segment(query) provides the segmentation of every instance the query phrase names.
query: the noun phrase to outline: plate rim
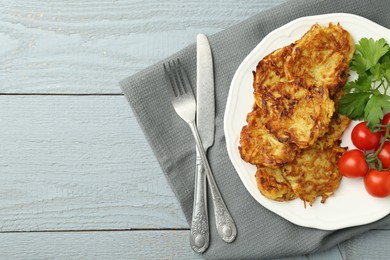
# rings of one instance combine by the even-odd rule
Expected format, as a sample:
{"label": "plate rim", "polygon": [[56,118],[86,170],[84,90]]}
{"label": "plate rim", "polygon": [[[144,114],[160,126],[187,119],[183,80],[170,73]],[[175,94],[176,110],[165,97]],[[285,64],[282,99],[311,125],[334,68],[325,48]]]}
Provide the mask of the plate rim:
{"label": "plate rim", "polygon": [[263,38],[252,50],[241,63],[235,72],[230,85],[226,105],[224,116],[224,130],[226,143],[226,147],[228,152],[229,158],[235,168],[236,172],[246,189],[257,202],[264,207],[287,220],[295,224],[300,226],[325,230],[333,230],[366,224],[376,221],[384,217],[390,213],[390,208],[387,213],[379,214],[372,214],[372,212],[365,218],[350,219],[348,223],[344,222],[328,222],[324,223],[320,222],[316,222],[310,219],[297,220],[290,210],[282,210],[270,203],[263,203],[258,200],[259,191],[257,189],[257,194],[253,194],[254,192],[245,180],[243,174],[239,174],[239,170],[240,168],[235,160],[233,160],[233,153],[239,151],[233,151],[232,146],[232,136],[228,128],[229,116],[234,108],[238,104],[232,104],[232,100],[234,95],[235,87],[239,78],[240,71],[247,68],[248,64],[253,58],[252,56],[257,53],[274,37],[281,36],[280,33],[285,34],[287,30],[292,30],[293,26],[298,26],[303,23],[310,22],[311,24],[329,22],[329,20],[336,20],[342,24],[341,20],[359,24],[366,27],[375,27],[375,30],[380,30],[379,34],[382,33],[390,36],[390,29],[376,23],[364,17],[349,13],[329,13],[317,15],[306,16],[295,19],[272,31]]}

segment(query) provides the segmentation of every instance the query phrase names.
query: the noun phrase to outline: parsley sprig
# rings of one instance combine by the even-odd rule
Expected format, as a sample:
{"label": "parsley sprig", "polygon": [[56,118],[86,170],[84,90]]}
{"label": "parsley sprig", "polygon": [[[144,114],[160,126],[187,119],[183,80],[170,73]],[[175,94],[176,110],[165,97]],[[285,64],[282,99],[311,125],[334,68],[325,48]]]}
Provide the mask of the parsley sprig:
{"label": "parsley sprig", "polygon": [[362,120],[366,121],[369,128],[374,131],[380,131],[380,121],[386,111],[390,110],[390,98],[387,94],[390,82],[390,48],[386,40],[382,38],[378,40],[362,38],[356,46],[356,51],[354,54],[350,67],[351,70],[356,72],[358,76],[356,80],[348,82],[345,87],[347,94],[340,99],[340,105],[338,109],[339,113],[343,114],[355,120]]}

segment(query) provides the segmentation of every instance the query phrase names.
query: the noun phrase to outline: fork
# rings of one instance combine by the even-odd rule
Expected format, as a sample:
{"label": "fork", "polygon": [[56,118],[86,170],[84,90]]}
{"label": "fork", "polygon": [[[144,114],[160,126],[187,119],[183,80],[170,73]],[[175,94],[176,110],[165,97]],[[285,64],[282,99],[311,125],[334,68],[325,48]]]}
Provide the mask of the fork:
{"label": "fork", "polygon": [[181,64],[179,59],[170,61],[169,60],[168,65],[164,64],[163,65],[165,76],[172,104],[176,112],[189,126],[195,139],[197,147],[200,153],[201,159],[204,165],[207,179],[209,183],[211,195],[214,207],[214,213],[216,220],[216,225],[218,233],[225,242],[230,243],[234,241],[237,235],[237,230],[234,221],[223,200],[214,178],[206,155],[195,123],[196,107],[196,101],[188,78]]}

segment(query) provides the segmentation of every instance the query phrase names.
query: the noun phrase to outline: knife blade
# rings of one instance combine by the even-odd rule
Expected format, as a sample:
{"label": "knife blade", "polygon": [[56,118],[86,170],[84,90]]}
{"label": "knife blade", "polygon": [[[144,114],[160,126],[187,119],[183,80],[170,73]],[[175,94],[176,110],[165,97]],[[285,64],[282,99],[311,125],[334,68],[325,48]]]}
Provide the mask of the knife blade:
{"label": "knife blade", "polygon": [[[214,80],[213,65],[211,50],[207,37],[203,34],[197,34],[197,106],[196,123],[205,153],[214,142],[215,120]],[[192,248],[195,252],[202,253],[207,250],[209,243],[209,227],[207,207],[207,198],[206,175],[198,149],[196,147],[196,163],[195,182],[194,199],[193,214],[191,226],[190,243]]]}
{"label": "knife blade", "polygon": [[215,120],[215,115],[214,80],[213,63],[211,49],[207,37],[203,34],[198,34],[197,39],[197,115],[196,122],[205,152],[214,143]]}

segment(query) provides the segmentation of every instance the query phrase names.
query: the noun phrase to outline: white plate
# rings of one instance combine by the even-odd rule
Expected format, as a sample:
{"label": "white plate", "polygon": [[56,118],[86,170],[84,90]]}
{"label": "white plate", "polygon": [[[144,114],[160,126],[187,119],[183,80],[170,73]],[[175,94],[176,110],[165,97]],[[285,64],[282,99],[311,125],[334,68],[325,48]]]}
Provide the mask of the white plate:
{"label": "white plate", "polygon": [[[351,179],[343,178],[339,188],[332,196],[328,198],[325,204],[321,204],[318,197],[312,207],[308,206],[304,208],[303,201],[299,199],[287,202],[278,202],[265,198],[258,190],[255,177],[256,167],[242,160],[238,151],[240,133],[242,128],[246,123],[246,116],[251,109],[254,102],[252,82],[254,77],[251,71],[255,71],[257,63],[265,56],[275,50],[289,44],[302,37],[316,21],[321,25],[327,25],[331,22],[337,23],[350,32],[356,43],[363,37],[378,39],[383,37],[390,43],[390,30],[362,17],[350,14],[337,13],[299,18],[275,30],[266,36],[244,60],[233,77],[227,101],[224,120],[224,127],[226,138],[226,143],[229,156],[238,174],[249,193],[263,206],[291,222],[301,226],[327,230],[332,230],[370,223],[379,219],[390,213],[390,198],[380,199],[370,196],[364,188],[363,179]],[[347,146],[351,149],[354,148],[350,139],[350,131],[357,122],[353,122],[343,135],[343,146]]]}

